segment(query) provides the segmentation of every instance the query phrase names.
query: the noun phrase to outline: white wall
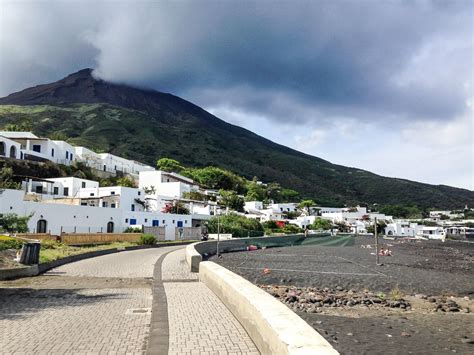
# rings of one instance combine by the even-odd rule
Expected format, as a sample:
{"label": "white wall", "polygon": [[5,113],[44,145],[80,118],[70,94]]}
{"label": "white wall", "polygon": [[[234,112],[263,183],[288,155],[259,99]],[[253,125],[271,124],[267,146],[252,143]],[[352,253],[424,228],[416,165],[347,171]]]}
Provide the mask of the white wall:
{"label": "white wall", "polygon": [[11,157],[11,158],[20,159],[22,158],[21,148],[21,144],[10,139],[2,136],[0,136],[0,145],[3,144],[4,150],[4,154],[0,153],[0,156]]}

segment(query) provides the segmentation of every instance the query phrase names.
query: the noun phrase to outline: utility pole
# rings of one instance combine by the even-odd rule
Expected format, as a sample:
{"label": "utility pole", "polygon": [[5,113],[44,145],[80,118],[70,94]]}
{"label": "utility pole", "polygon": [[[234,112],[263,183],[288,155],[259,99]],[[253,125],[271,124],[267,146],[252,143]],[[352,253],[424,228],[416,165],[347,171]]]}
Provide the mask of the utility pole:
{"label": "utility pole", "polygon": [[377,219],[375,216],[374,221],[374,233],[375,237],[376,255],[376,265],[379,265],[379,251],[378,234],[377,227],[378,227],[377,223]]}
{"label": "utility pole", "polygon": [[[216,254],[219,259],[220,256],[219,248],[220,238],[220,217],[218,213],[217,216],[217,241]],[[217,207],[216,209],[216,214],[217,212]]]}

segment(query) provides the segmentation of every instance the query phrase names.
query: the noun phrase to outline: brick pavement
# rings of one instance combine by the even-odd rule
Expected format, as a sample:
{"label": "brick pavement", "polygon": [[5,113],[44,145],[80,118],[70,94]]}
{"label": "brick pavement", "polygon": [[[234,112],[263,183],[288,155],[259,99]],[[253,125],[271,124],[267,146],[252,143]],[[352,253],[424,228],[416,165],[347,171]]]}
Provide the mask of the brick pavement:
{"label": "brick pavement", "polygon": [[188,265],[186,264],[184,250],[179,250],[170,253],[165,257],[161,266],[162,277],[168,308],[169,337],[168,348],[168,354],[260,354],[244,329],[232,314],[211,290],[197,279],[197,274],[190,273]]}
{"label": "brick pavement", "polygon": [[176,246],[174,247],[169,247],[145,249],[141,250],[129,251],[106,255],[99,257],[87,259],[61,266],[47,272],[46,275],[88,276],[93,277],[110,277],[133,278],[153,278],[154,265],[160,255],[171,250],[182,248],[182,246]]}
{"label": "brick pavement", "polygon": [[[44,276],[0,283],[0,354],[16,353],[29,354],[83,354],[144,353],[149,332],[152,302],[151,285],[144,279],[153,276],[154,264],[161,255],[180,247],[167,247],[161,248],[129,251],[97,257],[65,265],[52,270]],[[122,278],[129,278],[126,283]],[[136,313],[132,310],[145,311]]]}

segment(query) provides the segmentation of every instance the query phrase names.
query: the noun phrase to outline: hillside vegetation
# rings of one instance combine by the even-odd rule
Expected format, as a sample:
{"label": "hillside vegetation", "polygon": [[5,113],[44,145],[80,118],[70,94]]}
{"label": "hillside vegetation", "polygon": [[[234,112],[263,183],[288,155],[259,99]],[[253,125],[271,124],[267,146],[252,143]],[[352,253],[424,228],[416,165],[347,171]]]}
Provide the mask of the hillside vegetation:
{"label": "hillside vegetation", "polygon": [[0,99],[0,128],[12,125],[29,130],[40,136],[47,136],[55,138],[66,137],[68,141],[76,145],[82,145],[100,152],[108,152],[154,165],[158,157],[170,157],[189,167],[219,166],[251,180],[255,176],[266,182],[279,182],[282,186],[298,191],[302,198],[311,198],[323,205],[387,204],[416,205],[423,207],[450,208],[463,208],[465,204],[474,205],[474,192],[463,189],[425,184],[401,179],[383,177],[363,170],[336,165],[319,158],[304,154],[270,141],[247,130],[227,123],[196,106],[173,95],[109,83],[92,78],[90,70],[83,70],[57,82],[28,89]]}

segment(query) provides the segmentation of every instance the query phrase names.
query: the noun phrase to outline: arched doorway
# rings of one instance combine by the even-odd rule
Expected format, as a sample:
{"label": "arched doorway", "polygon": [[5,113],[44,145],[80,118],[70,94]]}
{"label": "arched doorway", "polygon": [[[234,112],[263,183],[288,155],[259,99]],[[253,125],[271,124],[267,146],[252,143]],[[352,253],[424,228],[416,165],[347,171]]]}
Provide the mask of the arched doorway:
{"label": "arched doorway", "polygon": [[47,231],[47,221],[43,219],[39,219],[37,223],[37,233],[46,233]]}
{"label": "arched doorway", "polygon": [[113,233],[114,231],[114,223],[112,222],[108,222],[107,225],[107,233]]}
{"label": "arched doorway", "polygon": [[6,151],[5,153],[6,147],[5,149],[5,144],[4,142],[0,142],[0,155],[5,156],[6,156]]}
{"label": "arched doorway", "polygon": [[15,146],[11,146],[10,151],[10,155],[9,153],[10,158],[15,158],[16,160],[16,148]]}

